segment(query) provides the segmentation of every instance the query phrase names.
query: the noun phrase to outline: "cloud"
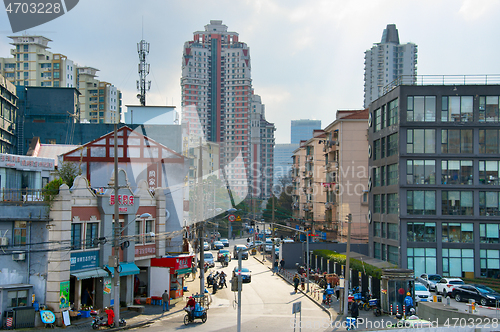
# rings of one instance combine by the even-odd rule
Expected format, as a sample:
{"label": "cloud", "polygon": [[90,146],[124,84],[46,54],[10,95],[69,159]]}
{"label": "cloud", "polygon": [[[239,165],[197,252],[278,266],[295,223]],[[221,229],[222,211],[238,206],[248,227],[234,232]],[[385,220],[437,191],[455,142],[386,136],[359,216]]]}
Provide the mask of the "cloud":
{"label": "cloud", "polygon": [[466,21],[476,21],[497,11],[499,7],[499,2],[496,0],[484,0],[480,1],[474,0],[464,0],[461,7],[460,6],[459,12]]}

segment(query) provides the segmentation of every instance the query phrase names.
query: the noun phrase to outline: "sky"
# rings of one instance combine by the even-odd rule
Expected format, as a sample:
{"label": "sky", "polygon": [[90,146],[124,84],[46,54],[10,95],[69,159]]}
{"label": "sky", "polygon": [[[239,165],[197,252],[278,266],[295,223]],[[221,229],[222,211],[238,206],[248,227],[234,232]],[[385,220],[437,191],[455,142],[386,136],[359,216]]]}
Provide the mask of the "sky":
{"label": "sky", "polygon": [[[80,65],[98,68],[98,80],[112,83],[123,92],[123,105],[138,105],[136,82],[139,78],[137,44],[143,39],[150,43],[150,52],[147,59],[151,66],[151,89],[147,96],[147,105],[174,105],[180,111],[181,90],[180,84],[183,43],[193,38],[193,32],[200,31],[212,20],[222,20],[229,30],[239,34],[239,39],[250,47],[252,83],[255,93],[261,96],[266,109],[266,119],[276,125],[276,143],[290,143],[290,120],[307,119],[321,120],[323,129],[334,121],[336,110],[363,109],[364,52],[380,41],[387,24],[395,24],[399,32],[400,43],[415,43],[418,47],[417,75],[482,75],[500,74],[498,34],[500,30],[500,1],[494,0],[341,0],[100,0],[80,0],[76,7],[62,16],[36,27],[26,30],[27,34],[42,35],[51,39],[50,52],[63,54]],[[10,57],[10,36],[23,33],[13,34],[5,11],[0,11],[0,57]]]}

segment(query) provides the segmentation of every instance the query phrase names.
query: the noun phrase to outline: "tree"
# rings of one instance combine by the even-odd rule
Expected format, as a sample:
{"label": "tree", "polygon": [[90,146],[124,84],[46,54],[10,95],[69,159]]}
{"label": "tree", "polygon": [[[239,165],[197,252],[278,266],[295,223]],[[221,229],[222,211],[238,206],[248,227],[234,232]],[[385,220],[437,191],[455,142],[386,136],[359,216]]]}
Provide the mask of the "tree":
{"label": "tree", "polygon": [[81,175],[81,171],[76,164],[68,162],[63,162],[62,164],[58,166],[57,172],[56,172],[58,176],[63,182],[63,183],[67,184],[70,189],[73,185],[74,180],[77,176]]}

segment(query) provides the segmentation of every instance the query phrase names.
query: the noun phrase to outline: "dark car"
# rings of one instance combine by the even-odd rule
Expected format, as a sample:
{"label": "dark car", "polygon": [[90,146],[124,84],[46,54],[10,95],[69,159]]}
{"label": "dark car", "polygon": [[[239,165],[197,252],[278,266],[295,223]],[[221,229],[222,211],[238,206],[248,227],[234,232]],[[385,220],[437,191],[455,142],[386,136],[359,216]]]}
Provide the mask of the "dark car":
{"label": "dark car", "polygon": [[[242,268],[240,273],[242,278],[242,282],[245,283],[250,283],[251,281],[251,271],[247,268]],[[233,277],[236,276],[237,276],[238,267],[235,267],[233,271]]]}
{"label": "dark car", "polygon": [[[233,251],[233,258],[236,259],[238,258],[238,251],[241,250],[248,248],[244,245],[235,245]],[[248,251],[244,251],[243,253],[242,251],[242,259],[248,259]]]}
{"label": "dark car", "polygon": [[476,303],[479,303],[484,306],[491,305],[496,305],[496,301],[500,301],[500,294],[488,287],[483,285],[473,284],[475,285],[462,285],[455,287],[452,293],[452,297],[458,302],[463,301],[467,301],[470,299],[474,299]]}

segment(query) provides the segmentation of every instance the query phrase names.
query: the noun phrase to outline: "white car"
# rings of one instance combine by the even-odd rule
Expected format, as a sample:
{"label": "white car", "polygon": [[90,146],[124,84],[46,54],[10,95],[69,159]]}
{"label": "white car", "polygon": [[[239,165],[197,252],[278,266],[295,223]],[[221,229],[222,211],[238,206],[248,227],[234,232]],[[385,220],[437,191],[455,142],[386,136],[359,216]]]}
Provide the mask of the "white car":
{"label": "white car", "polygon": [[209,267],[215,267],[214,257],[212,252],[204,252],[204,262],[207,263],[208,263]]}
{"label": "white car", "polygon": [[440,280],[440,281],[436,283],[436,293],[439,294],[446,296],[450,295],[456,285],[463,285],[465,284],[463,280],[459,278],[451,278],[445,277]]}
{"label": "white car", "polygon": [[205,241],[204,244],[204,250],[207,251],[210,249],[209,243]]}
{"label": "white car", "polygon": [[267,252],[271,252],[272,250],[273,244],[272,239],[266,239],[265,246],[265,251]]}
{"label": "white car", "polygon": [[417,303],[420,302],[424,302],[431,301],[431,294],[425,285],[416,282],[415,285],[415,300]]}

